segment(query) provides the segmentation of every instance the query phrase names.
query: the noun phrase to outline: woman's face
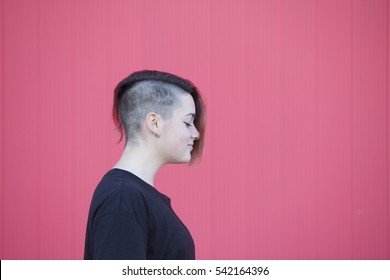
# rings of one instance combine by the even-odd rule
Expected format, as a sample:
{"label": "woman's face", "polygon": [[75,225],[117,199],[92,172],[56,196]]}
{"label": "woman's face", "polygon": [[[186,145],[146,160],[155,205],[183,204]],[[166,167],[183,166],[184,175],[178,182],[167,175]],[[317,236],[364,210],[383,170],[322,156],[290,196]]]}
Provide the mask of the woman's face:
{"label": "woman's face", "polygon": [[193,148],[194,142],[199,136],[199,133],[193,122],[196,114],[194,100],[190,94],[184,94],[179,96],[179,99],[172,112],[172,118],[164,120],[164,126],[158,142],[162,153],[163,160],[167,163],[183,163],[191,161],[191,152]]}

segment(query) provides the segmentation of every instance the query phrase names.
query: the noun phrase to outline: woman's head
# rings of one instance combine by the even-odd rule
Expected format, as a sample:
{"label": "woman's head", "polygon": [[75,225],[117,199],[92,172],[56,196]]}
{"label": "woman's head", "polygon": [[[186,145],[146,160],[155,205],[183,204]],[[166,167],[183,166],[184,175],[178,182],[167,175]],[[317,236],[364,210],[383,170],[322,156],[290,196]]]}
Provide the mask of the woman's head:
{"label": "woman's head", "polygon": [[[113,115],[114,121],[120,133],[120,141],[123,137],[123,133],[125,133],[126,139],[126,144],[136,143],[143,137],[142,130],[148,117],[152,113],[166,120],[172,120],[170,128],[179,133],[177,120],[180,120],[180,114],[195,114],[191,120],[191,115],[185,116],[181,125],[185,125],[193,139],[190,142],[194,144],[191,156],[191,164],[201,157],[203,148],[205,125],[205,107],[204,102],[197,88],[189,81],[169,73],[145,70],[134,73],[121,81],[115,89],[114,96]],[[166,137],[164,141],[168,141]],[[194,112],[187,112],[189,110]]]}

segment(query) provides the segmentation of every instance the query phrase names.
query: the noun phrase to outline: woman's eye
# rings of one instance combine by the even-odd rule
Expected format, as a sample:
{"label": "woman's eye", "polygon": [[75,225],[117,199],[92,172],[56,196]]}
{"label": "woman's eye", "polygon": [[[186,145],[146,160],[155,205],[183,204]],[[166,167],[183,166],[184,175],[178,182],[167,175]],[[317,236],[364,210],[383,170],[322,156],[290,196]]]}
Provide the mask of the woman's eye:
{"label": "woman's eye", "polygon": [[190,127],[192,125],[189,123],[184,122],[187,127]]}

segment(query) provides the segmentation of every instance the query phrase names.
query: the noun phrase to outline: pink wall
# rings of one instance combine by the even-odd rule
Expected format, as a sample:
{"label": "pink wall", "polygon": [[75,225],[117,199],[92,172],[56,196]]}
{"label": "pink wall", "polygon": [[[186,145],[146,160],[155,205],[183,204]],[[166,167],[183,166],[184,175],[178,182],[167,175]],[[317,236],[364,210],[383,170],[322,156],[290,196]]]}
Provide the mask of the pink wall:
{"label": "pink wall", "polygon": [[389,123],[390,3],[385,0],[312,0],[191,1],[69,0],[1,0],[0,86],[1,90],[0,169],[1,190],[0,259],[82,259],[87,212],[92,193],[100,178],[118,160],[123,144],[115,144],[118,138],[111,120],[112,90],[118,81],[133,71],[141,69],[157,69],[172,72],[192,79],[203,92],[208,104],[208,126],[204,161],[196,167],[166,166],[157,177],[158,189],[171,197],[175,209],[191,230],[197,246],[197,259],[390,259]]}

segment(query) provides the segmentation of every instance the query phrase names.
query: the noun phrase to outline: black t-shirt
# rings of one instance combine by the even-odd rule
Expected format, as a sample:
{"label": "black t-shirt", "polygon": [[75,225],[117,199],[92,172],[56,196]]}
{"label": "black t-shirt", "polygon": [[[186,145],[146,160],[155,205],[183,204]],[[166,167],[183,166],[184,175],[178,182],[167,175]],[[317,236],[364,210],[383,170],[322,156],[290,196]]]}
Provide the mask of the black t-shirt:
{"label": "black t-shirt", "polygon": [[159,192],[153,187],[135,175],[127,171],[119,169],[112,169],[104,176],[94,192],[90,208],[87,226],[84,259],[195,259],[195,250],[193,240],[188,230],[171,208],[170,198]]}

